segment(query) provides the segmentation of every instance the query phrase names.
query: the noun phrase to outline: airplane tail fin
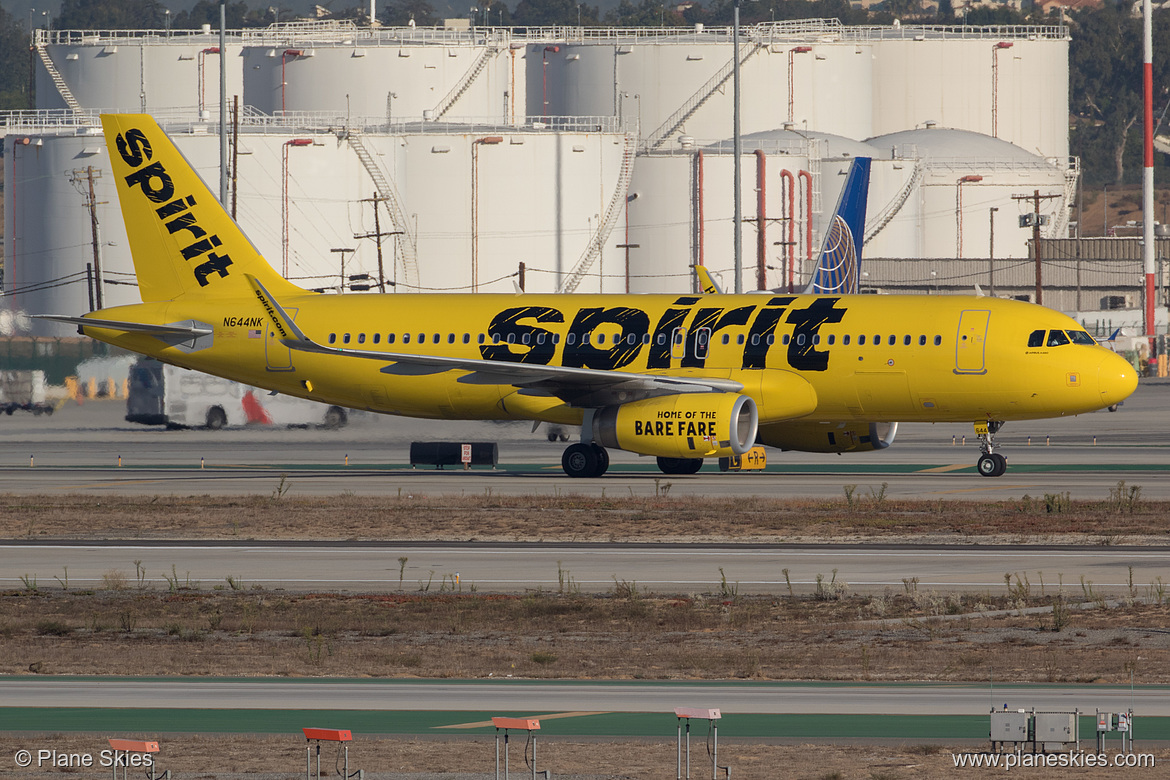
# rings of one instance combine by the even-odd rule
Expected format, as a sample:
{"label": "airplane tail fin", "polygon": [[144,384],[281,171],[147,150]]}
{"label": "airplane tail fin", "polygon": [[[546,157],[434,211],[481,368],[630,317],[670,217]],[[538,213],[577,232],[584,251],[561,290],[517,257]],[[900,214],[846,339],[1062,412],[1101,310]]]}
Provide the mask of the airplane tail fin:
{"label": "airplane tail fin", "polygon": [[173,300],[182,296],[203,295],[238,297],[248,295],[252,289],[245,274],[258,278],[277,296],[304,292],[281,277],[255,248],[179,150],[149,115],[114,114],[101,117],[141,296],[144,302]]}
{"label": "airplane tail fin", "polygon": [[856,294],[859,290],[859,268],[862,251],[871,161],[869,157],[854,158],[835,210],[827,229],[816,268],[804,294]]}

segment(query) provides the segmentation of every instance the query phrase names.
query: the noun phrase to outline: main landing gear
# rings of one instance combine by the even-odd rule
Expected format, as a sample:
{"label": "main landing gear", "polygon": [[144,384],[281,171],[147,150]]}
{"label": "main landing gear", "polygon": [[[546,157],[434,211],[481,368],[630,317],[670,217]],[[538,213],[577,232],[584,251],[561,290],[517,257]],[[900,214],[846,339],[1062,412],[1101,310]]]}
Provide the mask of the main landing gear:
{"label": "main landing gear", "polygon": [[605,448],[593,443],[575,443],[566,448],[562,457],[562,467],[568,476],[576,478],[590,478],[603,476],[609,465],[609,455]]}
{"label": "main landing gear", "polygon": [[704,462],[702,458],[678,458],[658,457],[656,460],[659,468],[664,474],[673,475],[689,475],[697,473],[701,468]]}
{"label": "main landing gear", "polygon": [[[607,470],[609,465],[609,455],[605,448],[595,443],[578,442],[566,448],[562,456],[562,467],[568,476],[576,478],[593,478],[602,476]],[[657,457],[657,465],[664,474],[673,475],[688,475],[697,473],[703,465],[703,459]]]}
{"label": "main landing gear", "polygon": [[1002,421],[975,422],[975,431],[979,440],[982,453],[977,462],[977,469],[980,475],[986,477],[1000,477],[1007,471],[1007,463],[1004,456],[994,451],[994,435],[1002,426]]}

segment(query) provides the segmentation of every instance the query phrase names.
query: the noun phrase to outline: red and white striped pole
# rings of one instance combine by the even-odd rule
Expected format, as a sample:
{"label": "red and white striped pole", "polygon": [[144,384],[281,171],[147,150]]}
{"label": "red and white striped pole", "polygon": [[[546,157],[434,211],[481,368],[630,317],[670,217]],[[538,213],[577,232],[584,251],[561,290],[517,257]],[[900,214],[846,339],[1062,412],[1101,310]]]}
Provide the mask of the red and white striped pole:
{"label": "red and white striped pole", "polygon": [[1149,337],[1149,356],[1153,357],[1155,325],[1155,288],[1154,284],[1155,266],[1154,211],[1153,102],[1152,69],[1152,0],[1143,0],[1143,79],[1144,125],[1143,214],[1143,263],[1145,276],[1144,319],[1145,334]]}

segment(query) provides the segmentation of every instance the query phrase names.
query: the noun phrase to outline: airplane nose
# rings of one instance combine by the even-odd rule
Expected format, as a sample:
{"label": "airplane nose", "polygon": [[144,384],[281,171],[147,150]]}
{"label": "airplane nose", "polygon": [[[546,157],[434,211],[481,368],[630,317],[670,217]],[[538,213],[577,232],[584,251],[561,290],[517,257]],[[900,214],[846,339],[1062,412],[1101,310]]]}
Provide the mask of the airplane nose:
{"label": "airplane nose", "polygon": [[1136,390],[1138,383],[1138,375],[1133,366],[1120,356],[1110,353],[1100,363],[1098,369],[1098,380],[1102,406],[1107,407],[1117,404],[1129,397]]}

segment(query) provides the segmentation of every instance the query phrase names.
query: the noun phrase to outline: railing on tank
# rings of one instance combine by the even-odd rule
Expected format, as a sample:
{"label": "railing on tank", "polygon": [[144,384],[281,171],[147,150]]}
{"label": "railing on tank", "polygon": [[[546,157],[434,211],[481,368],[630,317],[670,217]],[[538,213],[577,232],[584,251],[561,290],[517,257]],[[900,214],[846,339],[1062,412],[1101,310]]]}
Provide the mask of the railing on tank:
{"label": "railing on tank", "polygon": [[[487,131],[526,132],[550,131],[616,133],[624,132],[623,120],[612,116],[528,116],[512,124],[502,123],[498,117],[462,117],[436,121],[402,117],[387,123],[385,117],[348,116],[328,111],[264,114],[247,105],[241,110],[240,127],[248,133],[277,134],[294,131],[331,132],[347,129],[365,132],[408,134],[424,132],[475,133]],[[44,110],[0,112],[0,130],[7,134],[22,132],[41,135],[60,134],[80,135],[100,132],[100,114],[127,112],[107,109],[87,109],[79,111],[64,109],[42,109]],[[202,121],[196,106],[151,111],[152,115],[162,128],[174,133],[213,133],[218,131],[218,121]]]}
{"label": "railing on tank", "polygon": [[[557,42],[608,43],[722,43],[731,41],[731,27],[584,27],[562,26],[520,27],[475,26],[464,29],[433,27],[359,27],[348,21],[286,22],[264,28],[226,30],[230,42],[257,46],[294,44],[384,46],[410,44],[479,45],[515,42],[525,44]],[[744,39],[767,42],[868,42],[886,40],[1068,40],[1069,30],[1063,25],[997,25],[975,26],[916,25],[884,26],[845,26],[835,19],[806,19],[741,26]],[[49,30],[34,30],[34,44],[95,45],[132,42],[148,45],[184,44],[208,37],[202,30]]]}
{"label": "railing on tank", "polygon": [[513,124],[501,122],[498,117],[456,117],[449,120],[426,120],[419,118],[397,117],[388,123],[385,117],[371,116],[347,116],[331,112],[286,112],[269,115],[258,112],[247,112],[241,119],[241,126],[252,132],[286,132],[291,129],[302,130],[316,129],[323,132],[347,129],[358,131],[396,134],[427,133],[471,134],[490,131],[525,132],[549,131],[619,133],[623,131],[623,122],[615,116],[527,116]]}
{"label": "railing on tank", "polygon": [[[55,45],[79,46],[84,45],[110,45],[114,44],[159,45],[181,44],[198,45],[212,39],[218,40],[218,28],[213,28],[209,34],[199,29],[173,29],[169,31],[158,29],[130,30],[54,30],[34,29],[34,46]],[[237,44],[243,39],[242,30],[226,30],[225,35],[230,43]]]}

